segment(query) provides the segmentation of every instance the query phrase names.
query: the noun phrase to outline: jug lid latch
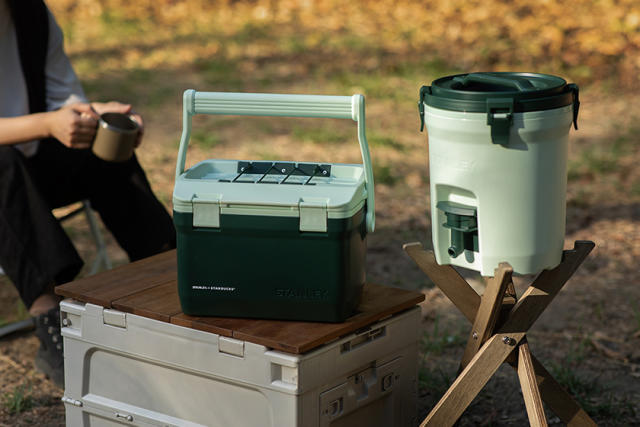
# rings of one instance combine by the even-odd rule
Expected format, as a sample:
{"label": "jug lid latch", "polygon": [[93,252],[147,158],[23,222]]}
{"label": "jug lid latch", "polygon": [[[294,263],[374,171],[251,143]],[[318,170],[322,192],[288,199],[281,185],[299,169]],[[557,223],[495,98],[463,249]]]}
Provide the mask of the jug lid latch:
{"label": "jug lid latch", "polygon": [[573,124],[576,131],[578,128],[577,122],[580,103],[579,98],[579,88],[577,84],[572,83],[567,85],[567,86],[571,91],[573,95]]}
{"label": "jug lid latch", "polygon": [[509,135],[511,126],[513,122],[514,101],[513,98],[491,98],[486,100],[487,104],[487,123],[491,128],[491,138],[493,143],[507,146],[509,142]]}
{"label": "jug lid latch", "polygon": [[431,87],[429,86],[422,86],[420,90],[420,95],[418,105],[419,113],[421,122],[420,131],[422,132],[424,129],[425,122],[424,117],[424,103],[426,95],[431,93]]}

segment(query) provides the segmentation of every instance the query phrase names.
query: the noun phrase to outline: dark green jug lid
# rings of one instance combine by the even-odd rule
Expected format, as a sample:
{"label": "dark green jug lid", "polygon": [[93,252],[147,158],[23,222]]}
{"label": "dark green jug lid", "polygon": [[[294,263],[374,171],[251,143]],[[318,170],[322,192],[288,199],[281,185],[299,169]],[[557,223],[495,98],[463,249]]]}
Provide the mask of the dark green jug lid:
{"label": "dark green jug lid", "polygon": [[574,84],[569,84],[562,78],[550,75],[534,73],[510,72],[479,72],[447,76],[434,80],[430,86],[423,86],[420,91],[419,105],[422,124],[424,120],[424,104],[436,108],[453,111],[468,112],[479,112],[488,114],[539,111],[553,109],[573,104],[574,124],[577,130],[577,118],[579,105],[578,86]]}

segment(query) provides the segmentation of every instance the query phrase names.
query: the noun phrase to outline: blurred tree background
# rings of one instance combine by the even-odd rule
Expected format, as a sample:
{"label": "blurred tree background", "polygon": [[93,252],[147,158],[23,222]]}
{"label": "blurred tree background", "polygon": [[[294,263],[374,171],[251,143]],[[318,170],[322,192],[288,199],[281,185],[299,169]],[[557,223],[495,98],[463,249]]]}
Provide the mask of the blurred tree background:
{"label": "blurred tree background", "polygon": [[[640,3],[634,0],[515,1],[501,0],[458,0],[417,2],[405,0],[356,1],[322,0],[266,0],[244,1],[170,0],[49,0],[49,4],[64,27],[70,52],[79,54],[100,47],[122,48],[125,53],[118,60],[97,63],[103,71],[120,67],[151,69],[157,66],[173,67],[216,55],[229,59],[243,58],[255,63],[267,58],[312,53],[316,60],[308,58],[299,65],[316,78],[347,70],[365,72],[401,74],[437,65],[450,70],[528,70],[562,75],[580,83],[606,82],[627,87],[637,86],[640,69]],[[251,72],[251,64],[240,64],[242,71]]]}

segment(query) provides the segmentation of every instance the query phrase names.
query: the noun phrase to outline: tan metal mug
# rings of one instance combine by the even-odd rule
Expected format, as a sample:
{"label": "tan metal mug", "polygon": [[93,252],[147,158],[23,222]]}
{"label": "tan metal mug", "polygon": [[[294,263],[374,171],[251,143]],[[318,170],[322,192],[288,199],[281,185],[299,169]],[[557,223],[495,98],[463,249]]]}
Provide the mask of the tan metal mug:
{"label": "tan metal mug", "polygon": [[95,138],[92,146],[92,150],[95,155],[103,160],[115,162],[123,162],[129,159],[133,154],[135,143],[140,129],[138,124],[126,114],[109,112],[101,115],[99,120]]}

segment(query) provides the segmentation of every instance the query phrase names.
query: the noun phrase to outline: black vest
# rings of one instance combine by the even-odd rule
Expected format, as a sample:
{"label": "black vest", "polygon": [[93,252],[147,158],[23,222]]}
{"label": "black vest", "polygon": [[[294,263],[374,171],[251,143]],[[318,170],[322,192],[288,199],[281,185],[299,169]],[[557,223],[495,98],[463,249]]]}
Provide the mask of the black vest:
{"label": "black vest", "polygon": [[45,68],[48,49],[49,29],[49,20],[46,6],[42,0],[8,0],[8,4],[15,29],[20,60],[23,74],[27,87],[30,113],[46,112],[46,87]]}

